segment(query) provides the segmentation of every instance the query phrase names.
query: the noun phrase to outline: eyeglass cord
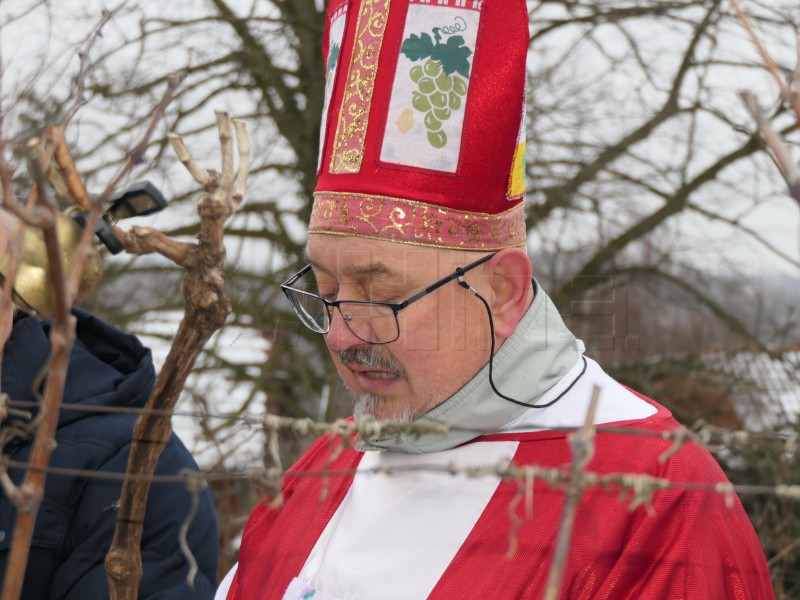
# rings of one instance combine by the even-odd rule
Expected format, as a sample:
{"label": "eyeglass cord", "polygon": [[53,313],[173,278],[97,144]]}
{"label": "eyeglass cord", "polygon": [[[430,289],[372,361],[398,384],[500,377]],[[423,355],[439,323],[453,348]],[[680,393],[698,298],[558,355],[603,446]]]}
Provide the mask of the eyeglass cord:
{"label": "eyeglass cord", "polygon": [[464,280],[465,273],[461,267],[457,267],[455,271],[459,274],[458,281],[459,285],[475,295],[483,304],[486,309],[489,320],[490,330],[491,344],[489,366],[489,382],[491,387],[495,394],[501,398],[514,404],[528,408],[546,408],[556,403],[571,390],[578,381],[586,372],[588,365],[586,358],[582,355],[583,366],[582,370],[566,389],[561,392],[557,397],[550,401],[542,404],[531,404],[520,401],[505,395],[498,390],[493,380],[493,357],[495,353],[495,338],[493,318],[490,306],[483,296],[482,296]]}

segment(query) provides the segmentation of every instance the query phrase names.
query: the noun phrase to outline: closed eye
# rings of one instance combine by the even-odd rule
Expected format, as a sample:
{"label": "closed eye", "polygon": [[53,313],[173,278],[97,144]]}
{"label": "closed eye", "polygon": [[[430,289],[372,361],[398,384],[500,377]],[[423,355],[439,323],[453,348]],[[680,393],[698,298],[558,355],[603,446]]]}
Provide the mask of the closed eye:
{"label": "closed eye", "polygon": [[330,302],[335,301],[336,298],[338,294],[338,290],[335,290],[324,294],[320,292],[320,296],[324,299]]}

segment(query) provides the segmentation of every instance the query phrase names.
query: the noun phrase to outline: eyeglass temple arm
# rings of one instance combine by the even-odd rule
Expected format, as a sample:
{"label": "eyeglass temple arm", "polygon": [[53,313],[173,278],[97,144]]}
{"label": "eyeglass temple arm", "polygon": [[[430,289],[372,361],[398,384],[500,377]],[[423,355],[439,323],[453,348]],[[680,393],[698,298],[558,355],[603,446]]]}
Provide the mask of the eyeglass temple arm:
{"label": "eyeglass temple arm", "polygon": [[308,264],[301,269],[301,270],[296,273],[288,280],[281,284],[281,288],[290,287],[300,279],[307,271],[311,269],[311,265]]}
{"label": "eyeglass temple arm", "polygon": [[397,311],[401,309],[415,301],[436,290],[440,287],[455,279],[459,279],[459,284],[464,287],[477,294],[463,279],[464,274],[468,271],[486,262],[495,256],[496,252],[483,257],[465,267],[458,267],[454,273],[424,289],[417,294],[406,300],[397,306]]}

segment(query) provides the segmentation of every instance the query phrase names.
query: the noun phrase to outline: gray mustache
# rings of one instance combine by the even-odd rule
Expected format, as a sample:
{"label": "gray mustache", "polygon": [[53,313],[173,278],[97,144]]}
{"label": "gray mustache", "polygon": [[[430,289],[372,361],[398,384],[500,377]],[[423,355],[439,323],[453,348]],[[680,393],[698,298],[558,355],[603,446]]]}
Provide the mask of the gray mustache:
{"label": "gray mustache", "polygon": [[390,371],[400,376],[404,375],[404,368],[392,357],[381,353],[369,348],[352,348],[336,353],[340,361],[344,364],[354,364],[359,366],[377,368],[384,370]]}

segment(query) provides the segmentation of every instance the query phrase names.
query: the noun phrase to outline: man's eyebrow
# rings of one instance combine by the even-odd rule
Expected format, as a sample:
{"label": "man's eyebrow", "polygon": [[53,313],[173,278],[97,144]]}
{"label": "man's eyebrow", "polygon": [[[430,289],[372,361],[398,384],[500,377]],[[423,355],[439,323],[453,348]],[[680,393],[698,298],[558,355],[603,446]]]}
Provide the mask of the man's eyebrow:
{"label": "man's eyebrow", "polygon": [[351,276],[364,279],[369,279],[381,277],[396,277],[397,275],[395,271],[394,271],[385,264],[381,262],[377,262],[364,265],[355,265],[349,266],[344,269]]}
{"label": "man's eyebrow", "polygon": [[[398,273],[381,261],[377,261],[372,263],[360,265],[351,265],[343,268],[342,271],[349,276],[360,279],[368,279],[384,277],[397,277]],[[315,269],[325,271],[320,264],[315,261],[309,256],[307,251],[303,250],[302,254],[305,261]]]}

